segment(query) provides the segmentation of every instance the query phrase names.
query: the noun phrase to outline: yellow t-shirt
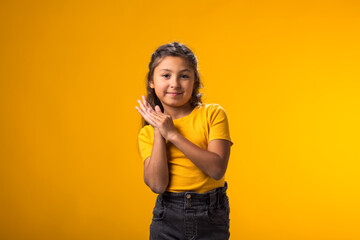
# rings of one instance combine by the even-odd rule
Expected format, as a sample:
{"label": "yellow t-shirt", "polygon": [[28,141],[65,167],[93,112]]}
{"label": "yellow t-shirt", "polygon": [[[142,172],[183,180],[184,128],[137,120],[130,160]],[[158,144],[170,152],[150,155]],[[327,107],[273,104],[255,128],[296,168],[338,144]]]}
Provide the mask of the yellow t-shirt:
{"label": "yellow t-shirt", "polygon": [[[173,119],[174,126],[180,134],[196,145],[206,150],[210,141],[214,139],[224,139],[230,141],[232,147],[233,143],[230,137],[228,119],[225,110],[218,104],[211,104],[203,103],[202,105],[196,106],[190,114],[184,117],[177,119]],[[166,147],[170,178],[169,179],[169,184],[166,191],[173,192],[178,192],[193,191],[203,193],[218,187],[223,187],[225,182],[225,175],[221,180],[216,180],[207,175],[195,165],[174,145],[170,141],[166,141]],[[145,125],[140,131],[138,135],[139,150],[143,161],[147,158],[151,156],[154,138],[154,128],[150,125]]]}

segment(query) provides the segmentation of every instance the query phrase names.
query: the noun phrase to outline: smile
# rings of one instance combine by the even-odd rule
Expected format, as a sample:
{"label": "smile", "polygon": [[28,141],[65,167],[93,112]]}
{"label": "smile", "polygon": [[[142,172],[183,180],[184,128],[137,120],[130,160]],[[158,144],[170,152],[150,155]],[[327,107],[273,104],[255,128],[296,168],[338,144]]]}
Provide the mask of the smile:
{"label": "smile", "polygon": [[177,96],[183,93],[167,93],[168,95],[173,96]]}

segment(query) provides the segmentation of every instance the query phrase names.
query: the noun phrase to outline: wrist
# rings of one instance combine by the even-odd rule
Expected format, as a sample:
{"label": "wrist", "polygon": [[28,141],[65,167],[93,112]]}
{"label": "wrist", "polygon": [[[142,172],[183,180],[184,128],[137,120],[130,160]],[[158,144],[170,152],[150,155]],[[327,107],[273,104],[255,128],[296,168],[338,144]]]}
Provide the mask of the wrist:
{"label": "wrist", "polygon": [[174,131],[174,132],[168,135],[168,139],[167,140],[171,142],[174,142],[177,138],[179,134],[177,131]]}
{"label": "wrist", "polygon": [[161,134],[160,130],[158,128],[154,128],[154,137],[156,138],[160,138],[165,140],[165,139]]}
{"label": "wrist", "polygon": [[154,128],[154,135],[157,136],[155,135],[159,136],[160,135],[161,137],[161,134],[158,128]]}

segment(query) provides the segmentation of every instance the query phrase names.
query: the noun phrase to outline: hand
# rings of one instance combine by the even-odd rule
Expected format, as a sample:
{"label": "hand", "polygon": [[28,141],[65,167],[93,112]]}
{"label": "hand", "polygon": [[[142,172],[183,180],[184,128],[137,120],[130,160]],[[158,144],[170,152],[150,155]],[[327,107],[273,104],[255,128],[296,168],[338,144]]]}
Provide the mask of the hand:
{"label": "hand", "polygon": [[140,110],[137,106],[135,107],[145,120],[156,129],[158,129],[163,137],[167,140],[176,134],[177,132],[173,123],[171,116],[166,114],[162,113],[160,108],[157,104],[155,107],[155,112],[154,110],[151,106],[146,100],[144,96],[142,96],[143,102],[145,103],[143,103],[139,100],[137,100],[140,106]]}

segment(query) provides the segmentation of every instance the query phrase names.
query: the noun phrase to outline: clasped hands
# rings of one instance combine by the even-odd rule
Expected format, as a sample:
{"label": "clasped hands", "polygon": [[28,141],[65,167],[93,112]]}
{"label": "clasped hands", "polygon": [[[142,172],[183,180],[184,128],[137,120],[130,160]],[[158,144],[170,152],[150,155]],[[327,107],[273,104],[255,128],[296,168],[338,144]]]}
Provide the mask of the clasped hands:
{"label": "clasped hands", "polygon": [[154,127],[154,130],[158,130],[162,136],[165,139],[170,141],[172,137],[173,137],[178,133],[173,123],[171,116],[166,114],[162,113],[161,109],[157,104],[155,107],[155,111],[151,106],[146,100],[144,96],[142,95],[143,102],[140,101],[142,100],[137,100],[140,106],[140,108],[136,106],[137,111],[138,111],[147,122]]}

